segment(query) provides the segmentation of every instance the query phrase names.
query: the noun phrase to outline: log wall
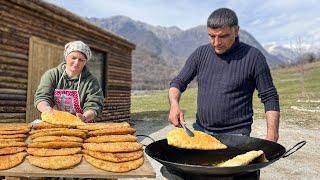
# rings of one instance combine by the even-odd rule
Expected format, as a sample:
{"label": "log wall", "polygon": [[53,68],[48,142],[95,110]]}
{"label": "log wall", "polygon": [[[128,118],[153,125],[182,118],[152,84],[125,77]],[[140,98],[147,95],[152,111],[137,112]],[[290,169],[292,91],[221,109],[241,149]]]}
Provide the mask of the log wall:
{"label": "log wall", "polygon": [[35,36],[55,44],[63,46],[70,41],[77,40],[81,40],[87,43],[91,48],[106,52],[107,56],[106,75],[106,82],[105,107],[102,115],[97,121],[126,121],[130,120],[130,107],[131,77],[132,50],[135,48],[135,45],[124,39],[102,29],[88,23],[83,19],[63,9],[45,2],[36,0],[24,1],[26,0],[0,0],[0,122],[26,122],[26,116],[27,85],[28,79],[28,62],[29,40],[31,36]]}

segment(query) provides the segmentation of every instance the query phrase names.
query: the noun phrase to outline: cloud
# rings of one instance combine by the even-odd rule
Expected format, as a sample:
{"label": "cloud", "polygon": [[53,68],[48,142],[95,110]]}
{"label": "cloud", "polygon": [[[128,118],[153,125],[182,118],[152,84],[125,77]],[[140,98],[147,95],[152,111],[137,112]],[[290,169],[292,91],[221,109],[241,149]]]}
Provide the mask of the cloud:
{"label": "cloud", "polygon": [[260,42],[264,44],[272,42],[276,42],[280,44],[288,44],[290,40],[299,37],[303,37],[308,41],[320,41],[319,33],[320,31],[320,14],[318,0],[267,0],[269,1],[253,0],[240,1],[232,0],[217,0],[213,1],[209,0],[180,0],[176,1],[168,0],[121,0],[117,1],[113,0],[46,0],[63,7],[83,17],[94,17],[105,18],[117,15],[123,15],[139,21],[145,22],[152,25],[171,26],[177,26],[183,29],[191,28],[200,25],[206,24],[206,20],[212,11],[221,7],[227,7],[233,9],[237,14],[239,18],[240,27],[250,33]]}

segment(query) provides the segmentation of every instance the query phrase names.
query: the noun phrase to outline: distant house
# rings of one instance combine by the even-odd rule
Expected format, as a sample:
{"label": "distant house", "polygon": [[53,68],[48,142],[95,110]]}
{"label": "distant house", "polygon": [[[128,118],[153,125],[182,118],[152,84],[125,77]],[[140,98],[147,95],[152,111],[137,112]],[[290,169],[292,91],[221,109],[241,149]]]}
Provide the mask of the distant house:
{"label": "distant house", "polygon": [[43,1],[35,0],[26,1],[18,0],[6,0],[0,2],[0,122],[29,122],[40,117],[33,103],[34,95],[42,75],[47,70],[61,63],[63,59],[63,49],[65,44],[70,41],[76,40],[80,40],[89,45],[93,52],[94,59],[88,62],[90,70],[96,75],[99,80],[105,95],[105,104],[102,116],[97,121],[125,121],[130,120],[130,96],[132,80],[131,81],[132,52],[135,48],[135,45],[127,40],[91,24],[87,22],[82,18],[64,9]]}

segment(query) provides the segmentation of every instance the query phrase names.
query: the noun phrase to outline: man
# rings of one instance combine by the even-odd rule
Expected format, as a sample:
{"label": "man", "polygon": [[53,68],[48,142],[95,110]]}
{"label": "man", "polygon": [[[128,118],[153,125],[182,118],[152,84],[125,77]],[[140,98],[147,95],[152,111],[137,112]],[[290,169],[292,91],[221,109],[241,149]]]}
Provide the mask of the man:
{"label": "man", "polygon": [[251,126],[253,121],[253,117],[252,101],[254,90],[258,89],[258,95],[265,108],[267,123],[267,128],[266,139],[272,141],[277,142],[279,136],[278,132],[280,112],[279,103],[279,98],[276,89],[273,84],[271,74],[264,55],[257,49],[239,41],[239,32],[238,19],[234,11],[226,8],[221,8],[213,12],[209,17],[207,23],[207,28],[211,43],[201,46],[194,51],[187,60],[185,65],[177,77],[172,80],[169,91],[170,110],[168,120],[175,126],[184,121],[184,116],[179,105],[181,93],[184,92],[188,84],[197,76],[198,86],[198,92],[196,122],[193,125],[195,130],[199,130],[211,134],[218,134],[223,133],[230,134],[245,135],[249,136],[251,132]]}

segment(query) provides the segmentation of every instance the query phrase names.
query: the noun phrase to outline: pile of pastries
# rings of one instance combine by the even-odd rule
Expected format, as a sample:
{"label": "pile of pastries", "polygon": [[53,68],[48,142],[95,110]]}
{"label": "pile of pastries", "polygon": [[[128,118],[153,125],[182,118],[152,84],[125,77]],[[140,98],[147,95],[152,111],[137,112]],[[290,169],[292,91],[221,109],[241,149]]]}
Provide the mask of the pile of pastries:
{"label": "pile of pastries", "polygon": [[138,142],[135,133],[135,129],[125,122],[119,123],[94,123],[88,124],[84,123],[77,117],[65,112],[55,110],[52,112],[41,113],[42,122],[32,126],[26,123],[6,123],[0,124],[0,170],[10,169],[22,163],[25,157],[30,164],[45,169],[56,170],[72,168],[81,163],[83,155],[86,161],[93,166],[100,169],[112,172],[127,172],[138,168],[143,164],[144,160],[143,146]]}

